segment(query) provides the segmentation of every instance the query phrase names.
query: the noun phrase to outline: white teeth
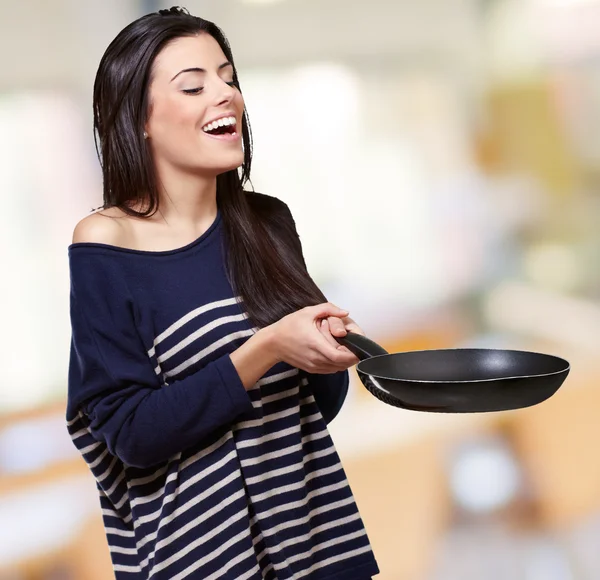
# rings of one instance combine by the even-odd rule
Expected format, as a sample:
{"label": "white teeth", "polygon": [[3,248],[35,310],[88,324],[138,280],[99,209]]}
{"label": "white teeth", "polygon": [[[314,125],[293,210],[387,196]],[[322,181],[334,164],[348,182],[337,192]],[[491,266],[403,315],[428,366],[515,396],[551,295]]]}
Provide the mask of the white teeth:
{"label": "white teeth", "polygon": [[203,127],[203,131],[208,132],[222,126],[235,125],[236,121],[235,117],[231,116],[232,117],[225,117],[211,123],[210,123]]}

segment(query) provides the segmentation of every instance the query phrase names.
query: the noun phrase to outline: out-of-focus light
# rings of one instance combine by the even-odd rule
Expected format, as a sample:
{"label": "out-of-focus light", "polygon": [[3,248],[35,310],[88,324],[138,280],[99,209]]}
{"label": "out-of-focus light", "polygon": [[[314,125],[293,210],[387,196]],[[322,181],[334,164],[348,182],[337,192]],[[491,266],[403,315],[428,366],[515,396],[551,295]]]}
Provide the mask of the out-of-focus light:
{"label": "out-of-focus light", "polygon": [[26,420],[7,427],[0,431],[0,474],[14,475],[43,469],[52,464],[67,460],[72,460],[77,456],[76,451],[64,426],[64,420],[61,413],[50,416]]}
{"label": "out-of-focus light", "polygon": [[515,459],[508,448],[500,442],[490,442],[484,441],[470,445],[466,449],[461,450],[453,465],[450,479],[451,490],[458,505],[469,511],[478,513],[489,512],[507,505],[514,499],[518,492],[521,483],[519,469]]}
{"label": "out-of-focus light", "polygon": [[83,530],[86,522],[97,511],[98,493],[86,473],[75,477],[67,477],[45,484],[35,485],[0,497],[0,561],[3,565],[15,563],[63,549]]}
{"label": "out-of-focus light", "polygon": [[600,352],[600,308],[594,302],[563,295],[553,291],[515,281],[505,281],[492,290],[485,299],[483,313],[489,325],[494,329],[555,341],[559,344],[570,344],[586,352]]}
{"label": "out-of-focus light", "polygon": [[[301,142],[309,143],[312,148],[320,146],[329,157],[339,151],[340,140],[346,137],[351,137],[352,123],[348,122],[358,113],[360,88],[358,80],[353,71],[344,65],[334,62],[320,62],[298,66],[289,73],[287,81],[290,94],[290,106],[294,113],[294,119],[287,120],[294,123],[293,132]],[[323,103],[336,103],[324,112]]]}
{"label": "out-of-focus light", "polygon": [[577,288],[581,281],[583,273],[576,252],[565,245],[549,243],[536,244],[526,252],[524,260],[524,268],[529,279],[540,286],[567,292]]}
{"label": "out-of-focus light", "polygon": [[562,547],[550,539],[541,538],[531,540],[523,577],[526,580],[575,580],[575,574],[565,550],[560,548]]}

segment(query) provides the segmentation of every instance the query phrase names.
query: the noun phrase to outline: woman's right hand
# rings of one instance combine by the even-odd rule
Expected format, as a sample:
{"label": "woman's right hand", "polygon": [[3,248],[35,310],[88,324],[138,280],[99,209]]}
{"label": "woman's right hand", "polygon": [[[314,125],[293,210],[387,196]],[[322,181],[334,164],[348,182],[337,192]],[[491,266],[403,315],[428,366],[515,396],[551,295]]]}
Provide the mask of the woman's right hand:
{"label": "woman's right hand", "polygon": [[328,302],[317,305],[305,307],[284,317],[269,327],[273,335],[273,345],[277,359],[295,367],[314,374],[328,374],[344,370],[358,363],[359,359],[345,347],[341,345],[337,348],[327,340],[318,327],[322,319],[332,316],[344,318],[350,313]]}

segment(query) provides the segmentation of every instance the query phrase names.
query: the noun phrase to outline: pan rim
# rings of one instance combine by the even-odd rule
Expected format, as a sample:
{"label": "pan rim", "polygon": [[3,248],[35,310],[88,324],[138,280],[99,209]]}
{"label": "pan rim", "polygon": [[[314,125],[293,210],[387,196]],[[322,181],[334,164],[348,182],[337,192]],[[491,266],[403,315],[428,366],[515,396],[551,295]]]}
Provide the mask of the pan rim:
{"label": "pan rim", "polygon": [[[458,384],[481,383],[519,379],[546,377],[568,373],[571,368],[570,363],[561,357],[554,355],[532,351],[513,349],[483,348],[471,347],[455,347],[453,348],[427,349],[423,349],[375,355],[361,361],[356,365],[357,371],[369,376],[385,380],[397,382],[410,383],[443,384]],[[508,352],[530,354],[536,354],[541,356],[554,358],[566,364],[566,367],[557,371],[532,375],[516,375],[504,377],[497,377],[485,379],[459,380],[440,380],[412,379],[392,378],[378,374],[370,373],[360,368],[361,364],[382,357],[392,356],[398,354],[423,352],[456,351],[454,350],[467,351]]]}

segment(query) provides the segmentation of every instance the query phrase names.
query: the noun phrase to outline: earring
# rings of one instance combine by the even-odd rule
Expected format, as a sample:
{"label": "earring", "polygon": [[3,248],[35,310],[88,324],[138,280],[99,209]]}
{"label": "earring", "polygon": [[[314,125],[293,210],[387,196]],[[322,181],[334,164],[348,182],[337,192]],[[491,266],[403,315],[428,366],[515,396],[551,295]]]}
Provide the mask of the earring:
{"label": "earring", "polygon": [[143,133],[144,140],[145,139],[149,138],[148,137],[148,134],[145,130]]}

